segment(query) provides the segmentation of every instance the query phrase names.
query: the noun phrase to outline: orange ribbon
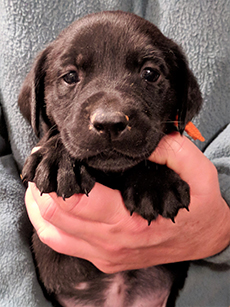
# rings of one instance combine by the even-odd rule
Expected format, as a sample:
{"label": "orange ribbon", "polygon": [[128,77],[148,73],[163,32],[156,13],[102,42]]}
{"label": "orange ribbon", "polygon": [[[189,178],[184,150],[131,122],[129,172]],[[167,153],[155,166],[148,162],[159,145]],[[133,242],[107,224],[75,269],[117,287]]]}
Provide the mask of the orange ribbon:
{"label": "orange ribbon", "polygon": [[[186,133],[195,140],[200,140],[198,141],[204,142],[205,140],[205,139],[202,135],[198,129],[192,122],[188,122],[185,128]],[[176,119],[175,125],[178,127],[178,116]]]}

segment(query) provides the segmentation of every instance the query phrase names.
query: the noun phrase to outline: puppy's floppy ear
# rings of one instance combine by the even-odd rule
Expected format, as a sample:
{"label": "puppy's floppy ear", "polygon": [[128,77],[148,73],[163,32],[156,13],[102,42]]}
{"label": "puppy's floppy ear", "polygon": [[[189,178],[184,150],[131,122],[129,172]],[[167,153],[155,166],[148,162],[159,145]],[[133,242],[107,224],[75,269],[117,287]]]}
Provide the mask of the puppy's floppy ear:
{"label": "puppy's floppy ear", "polygon": [[36,135],[39,137],[41,130],[41,125],[40,121],[41,121],[49,126],[49,121],[46,114],[46,108],[44,96],[44,84],[46,72],[47,62],[47,57],[50,51],[51,47],[48,46],[46,49],[39,54],[32,68],[25,79],[19,94],[18,102],[20,110],[22,114],[30,123]]}
{"label": "puppy's floppy ear", "polygon": [[186,125],[199,111],[201,107],[202,103],[202,98],[198,83],[195,77],[192,72],[189,68],[186,58],[181,50],[178,46],[174,46],[174,48],[172,49],[176,62],[175,80],[174,80],[177,93],[178,101],[178,131],[182,134],[184,130]]}

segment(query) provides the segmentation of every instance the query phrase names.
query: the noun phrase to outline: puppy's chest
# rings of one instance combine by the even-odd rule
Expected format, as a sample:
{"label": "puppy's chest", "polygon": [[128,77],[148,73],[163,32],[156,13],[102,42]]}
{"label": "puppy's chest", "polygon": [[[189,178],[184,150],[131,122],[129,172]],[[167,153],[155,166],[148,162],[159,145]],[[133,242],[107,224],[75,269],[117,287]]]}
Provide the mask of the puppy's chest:
{"label": "puppy's chest", "polygon": [[96,283],[100,283],[100,281],[95,282],[93,285],[88,282],[84,282],[78,283],[75,287],[75,289],[78,293],[78,297],[72,297],[70,299],[65,297],[58,297],[59,302],[65,307],[165,307],[170,292],[171,284],[169,279],[165,280],[163,287],[161,281],[157,286],[156,283],[155,274],[160,275],[157,269],[152,268],[149,270],[155,270],[149,276],[150,278],[146,284],[146,278],[142,279],[142,275],[132,275],[131,277],[129,272],[117,273],[109,276],[105,283],[102,289],[100,284],[94,284]]}

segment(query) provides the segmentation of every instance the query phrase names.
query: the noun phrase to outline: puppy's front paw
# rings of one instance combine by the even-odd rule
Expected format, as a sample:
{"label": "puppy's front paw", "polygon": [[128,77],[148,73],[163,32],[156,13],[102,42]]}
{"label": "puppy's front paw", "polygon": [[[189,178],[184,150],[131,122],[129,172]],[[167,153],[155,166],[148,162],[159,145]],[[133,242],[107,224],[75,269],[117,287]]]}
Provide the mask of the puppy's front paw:
{"label": "puppy's front paw", "polygon": [[148,221],[149,224],[156,219],[158,215],[162,215],[163,217],[170,218],[174,223],[174,219],[180,208],[188,208],[190,201],[190,192],[188,184],[181,179],[175,172],[165,166],[157,165],[148,161],[140,164],[127,172],[124,177],[124,181],[122,184],[121,191],[126,207],[131,213],[136,212]]}
{"label": "puppy's front paw", "polygon": [[24,166],[22,173],[23,181],[30,181],[34,182],[41,193],[46,193],[55,192],[64,199],[76,194],[83,193],[88,194],[93,187],[95,182],[93,178],[90,176],[82,165],[78,165],[74,159],[70,157],[60,140],[58,135],[55,135],[45,142],[40,149],[28,157]]}
{"label": "puppy's front paw", "polygon": [[22,171],[22,178],[24,182],[35,182],[39,190],[43,193],[49,193],[57,190],[57,166],[55,162],[57,159],[57,152],[50,151],[46,151],[44,146],[34,153],[29,156],[26,161]]}

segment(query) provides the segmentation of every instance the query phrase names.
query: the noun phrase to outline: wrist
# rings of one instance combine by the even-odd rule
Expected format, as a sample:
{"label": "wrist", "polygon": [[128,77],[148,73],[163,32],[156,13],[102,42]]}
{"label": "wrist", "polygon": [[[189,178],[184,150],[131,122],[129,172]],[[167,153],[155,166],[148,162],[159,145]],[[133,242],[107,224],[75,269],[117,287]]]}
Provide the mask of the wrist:
{"label": "wrist", "polygon": [[201,257],[198,255],[197,259],[212,257],[220,253],[226,249],[229,246],[230,242],[230,210],[228,206],[223,198],[221,198],[221,211],[220,209],[218,213],[214,212],[213,214],[215,217],[206,234],[206,239],[203,246],[204,255]]}
{"label": "wrist", "polygon": [[216,238],[216,251],[212,254],[214,255],[221,252],[222,251],[230,244],[230,210],[227,204],[223,198],[222,197],[222,201],[224,209],[222,216],[222,222],[220,219],[219,226],[219,231],[216,233],[218,234]]}

